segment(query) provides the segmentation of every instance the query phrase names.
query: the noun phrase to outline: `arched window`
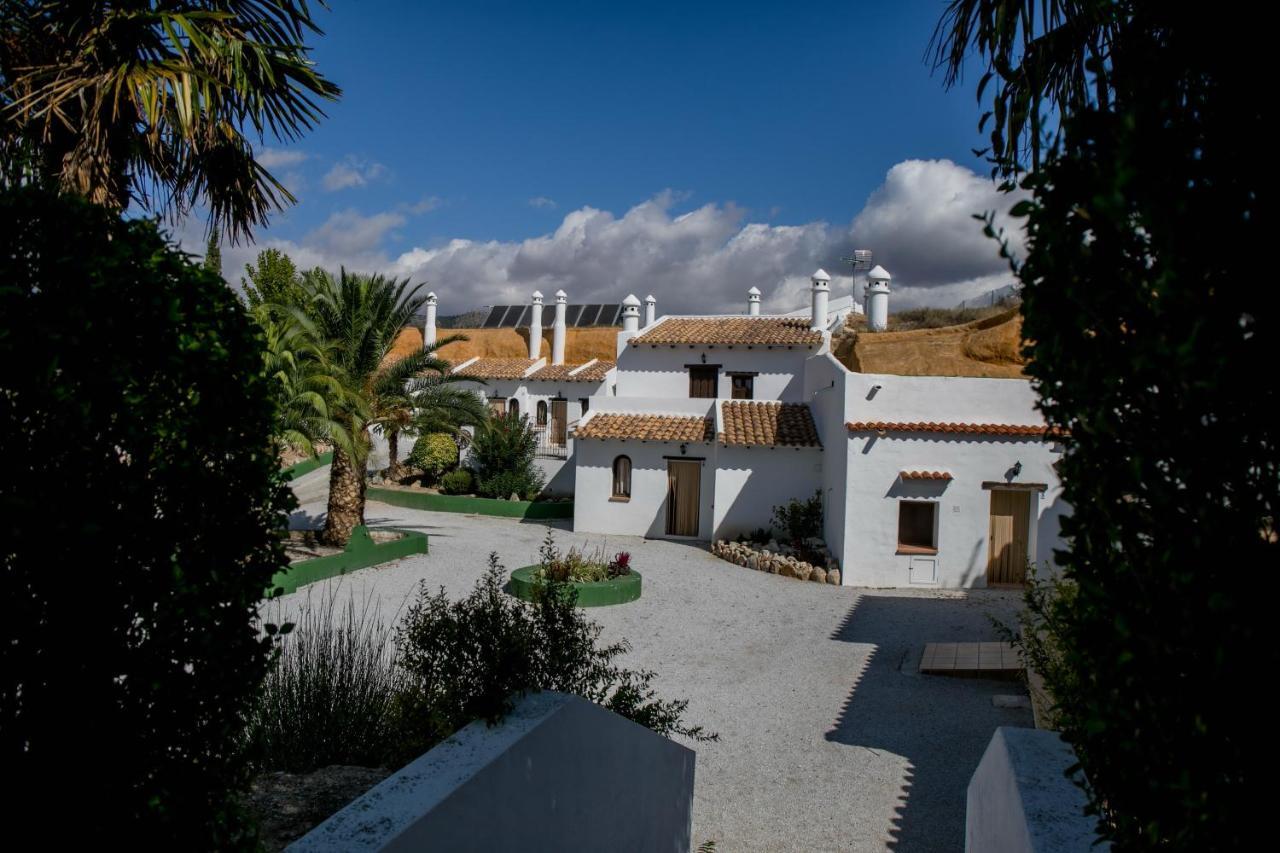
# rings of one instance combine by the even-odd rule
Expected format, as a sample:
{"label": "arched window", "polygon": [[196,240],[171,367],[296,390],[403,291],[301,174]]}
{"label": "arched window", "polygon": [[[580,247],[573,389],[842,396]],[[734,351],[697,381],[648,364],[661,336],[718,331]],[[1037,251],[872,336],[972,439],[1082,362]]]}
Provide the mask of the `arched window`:
{"label": "arched window", "polygon": [[544,427],[547,425],[548,413],[548,408],[546,400],[538,400],[536,408],[536,420],[537,426]]}
{"label": "arched window", "polygon": [[518,399],[514,398],[511,398],[508,403],[508,413],[517,416],[520,414],[520,407]]}
{"label": "arched window", "polygon": [[631,461],[628,456],[620,455],[613,462],[612,471],[613,475],[612,488],[612,497],[619,499],[629,499],[631,495]]}

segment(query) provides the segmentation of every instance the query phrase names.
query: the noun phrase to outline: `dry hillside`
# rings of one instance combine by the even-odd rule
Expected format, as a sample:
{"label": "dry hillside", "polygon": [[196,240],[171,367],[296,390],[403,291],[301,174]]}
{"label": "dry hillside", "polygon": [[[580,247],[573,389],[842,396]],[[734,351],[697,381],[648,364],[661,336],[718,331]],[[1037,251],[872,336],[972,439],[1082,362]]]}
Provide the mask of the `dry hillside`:
{"label": "dry hillside", "polygon": [[[874,333],[866,332],[864,316],[851,316],[845,328],[832,343],[835,354],[849,369],[860,372],[915,376],[957,376],[999,378],[1022,378],[1025,361],[1020,353],[1022,321],[1019,307],[1014,306],[978,319],[953,325],[933,326],[938,318],[931,317],[925,327],[895,329],[894,315],[890,315],[889,331]],[[901,325],[916,325],[917,319],[909,315]]]}
{"label": "dry hillside", "polygon": [[[468,340],[447,345],[439,350],[440,355],[455,364],[477,357],[495,357],[526,358],[528,353],[528,328],[469,329],[438,329],[440,339],[455,335],[464,335]],[[616,357],[616,340],[619,329],[615,327],[568,328],[566,339],[566,362],[572,364],[585,362],[595,358],[612,362]],[[398,358],[422,348],[422,332],[420,328],[407,327],[401,331],[392,349],[391,358]],[[549,359],[551,354],[551,332],[548,328],[543,335],[542,354]]]}

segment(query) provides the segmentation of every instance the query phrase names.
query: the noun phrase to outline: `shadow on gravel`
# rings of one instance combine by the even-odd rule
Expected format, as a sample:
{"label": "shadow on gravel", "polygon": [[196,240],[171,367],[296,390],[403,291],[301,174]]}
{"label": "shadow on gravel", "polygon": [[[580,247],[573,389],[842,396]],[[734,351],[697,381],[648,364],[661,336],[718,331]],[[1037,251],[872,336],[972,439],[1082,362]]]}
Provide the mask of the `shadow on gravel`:
{"label": "shadow on gravel", "polygon": [[907,772],[902,784],[888,848],[905,853],[917,851],[963,851],[967,784],[997,726],[1031,726],[1030,711],[997,709],[990,702],[993,695],[1021,691],[1021,686],[1007,682],[919,675],[918,667],[924,643],[994,640],[998,638],[985,608],[971,600],[871,595],[861,595],[831,639],[874,647],[826,738],[831,741],[901,756],[907,760]]}

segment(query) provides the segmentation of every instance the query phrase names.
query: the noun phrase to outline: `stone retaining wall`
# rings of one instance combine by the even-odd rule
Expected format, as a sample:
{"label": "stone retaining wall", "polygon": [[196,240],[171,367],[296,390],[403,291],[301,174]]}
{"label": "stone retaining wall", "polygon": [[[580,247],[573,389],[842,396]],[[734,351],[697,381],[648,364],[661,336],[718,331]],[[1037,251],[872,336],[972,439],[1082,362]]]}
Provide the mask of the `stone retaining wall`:
{"label": "stone retaining wall", "polygon": [[825,568],[801,560],[794,556],[763,549],[758,550],[745,543],[716,539],[711,548],[711,553],[729,562],[752,569],[791,578],[840,586],[841,574],[837,563],[831,560]]}

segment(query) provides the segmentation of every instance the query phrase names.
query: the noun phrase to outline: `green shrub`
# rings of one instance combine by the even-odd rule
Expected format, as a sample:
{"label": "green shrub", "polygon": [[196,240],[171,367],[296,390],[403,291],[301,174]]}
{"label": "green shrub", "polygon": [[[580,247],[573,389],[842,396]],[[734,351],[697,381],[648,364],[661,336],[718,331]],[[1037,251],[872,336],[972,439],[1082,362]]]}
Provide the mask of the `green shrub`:
{"label": "green shrub", "polygon": [[508,498],[513,492],[525,500],[531,500],[540,492],[545,482],[544,476],[535,463],[537,438],[526,417],[512,413],[491,418],[476,432],[471,449],[471,462],[477,473],[480,494],[487,497]]}
{"label": "green shrub", "polygon": [[244,721],[270,662],[272,647],[253,627],[264,589],[282,564],[287,510],[296,503],[282,481],[272,444],[274,387],[263,371],[263,342],[231,288],[167,243],[151,222],[120,217],[82,202],[26,188],[0,192],[0,445],[3,449],[0,596],[8,608],[0,633],[0,764],[16,780],[6,807],[33,826],[66,827],[68,772],[90,793],[74,806],[73,837],[126,838],[138,849],[229,849],[253,843],[236,795],[248,785],[248,768],[239,749]]}
{"label": "green shrub", "polygon": [[458,463],[458,447],[453,437],[446,433],[432,433],[419,437],[415,442],[407,460],[408,464],[424,471],[430,480],[434,481]]}
{"label": "green shrub", "polygon": [[478,492],[485,497],[500,499],[507,499],[514,493],[520,500],[533,500],[540,492],[544,484],[544,477],[539,469],[532,468],[526,471],[505,471],[490,476],[480,481]]}
{"label": "green shrub", "polygon": [[445,494],[451,495],[468,494],[472,492],[474,485],[472,474],[466,469],[461,468],[445,474],[441,480],[441,491]]}
{"label": "green shrub", "polygon": [[258,769],[305,773],[334,764],[374,767],[385,766],[398,749],[398,700],[404,678],[394,664],[393,632],[366,603],[358,611],[352,599],[339,611],[330,592],[326,591],[317,605],[308,600],[300,612],[295,630],[281,640],[280,655],[266,680],[249,722],[246,740]]}
{"label": "green shrub", "polygon": [[552,581],[545,584],[535,602],[527,605],[503,592],[505,571],[495,555],[489,556],[489,569],[466,598],[452,602],[443,590],[432,595],[424,584],[397,632],[398,661],[408,680],[405,694],[401,761],[410,759],[473,720],[497,721],[511,709],[514,699],[524,692],[555,690],[580,695],[665,736],[681,735],[699,741],[717,737],[683,721],[687,701],[659,699],[652,685],[654,672],[626,670],[616,663],[630,648],[625,642],[599,645],[600,628],[576,608],[576,594],[570,586]]}
{"label": "green shrub", "polygon": [[781,530],[787,544],[797,547],[803,546],[808,539],[821,537],[823,529],[823,510],[821,492],[815,492],[814,496],[806,500],[792,499],[787,504],[773,507],[773,524]]}

